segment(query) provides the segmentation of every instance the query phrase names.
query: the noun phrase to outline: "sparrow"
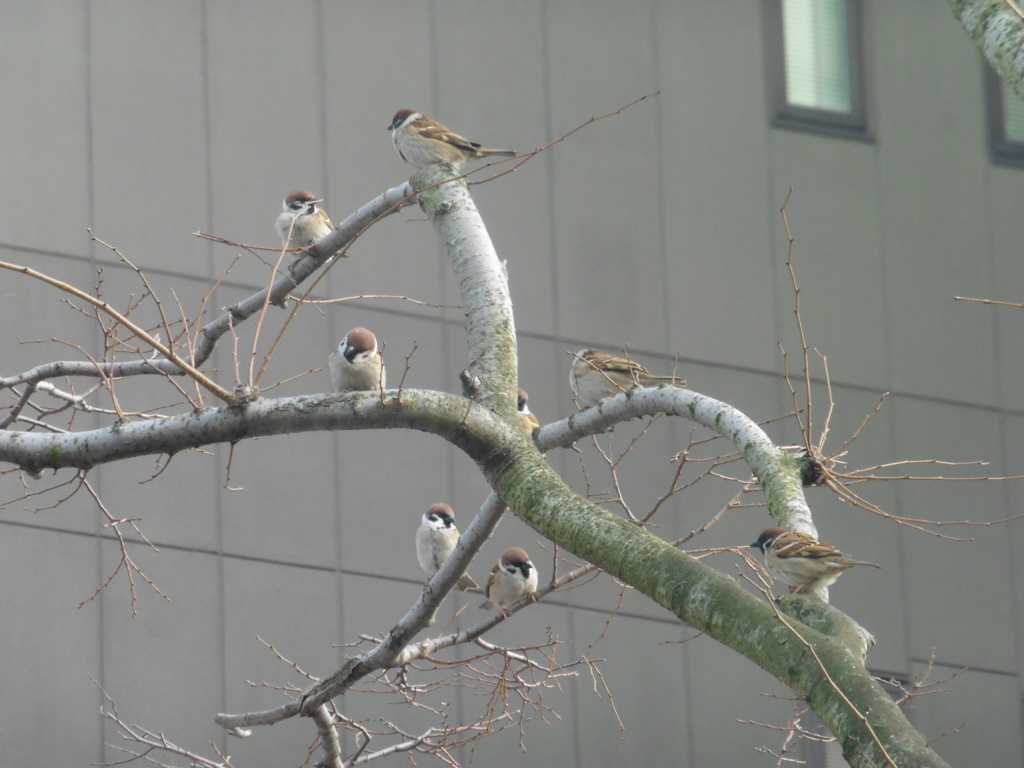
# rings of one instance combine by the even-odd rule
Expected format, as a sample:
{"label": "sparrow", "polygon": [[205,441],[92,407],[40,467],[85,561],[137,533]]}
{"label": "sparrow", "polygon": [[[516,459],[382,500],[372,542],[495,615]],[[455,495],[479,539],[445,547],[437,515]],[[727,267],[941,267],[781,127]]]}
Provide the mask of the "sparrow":
{"label": "sparrow", "polygon": [[637,387],[653,386],[663,382],[671,383],[677,386],[686,386],[686,380],[673,376],[654,376],[643,366],[629,359],[599,352],[593,349],[585,349],[575,353],[570,373],[570,384],[580,406],[585,408],[596,404],[600,401]]}
{"label": "sparrow", "polygon": [[300,189],[292,192],[285,197],[282,204],[283,211],[277,218],[275,226],[285,248],[306,248],[331,232],[334,228],[325,210],[316,207],[320,200],[307,190]]}
{"label": "sparrow", "polygon": [[492,610],[496,607],[507,617],[506,607],[516,602],[525,595],[532,596],[538,587],[538,573],[525,551],[517,546],[506,550],[492,569],[485,587],[486,601],[480,605],[481,609]]}
{"label": "sparrow", "polygon": [[328,364],[332,385],[336,392],[374,390],[384,389],[386,384],[386,373],[381,354],[378,350],[376,338],[373,333],[363,327],[356,327],[349,331],[339,344],[337,350],[329,355]]}
{"label": "sparrow", "polygon": [[528,399],[528,395],[526,391],[519,387],[518,392],[517,408],[519,413],[519,418],[520,426],[527,435],[532,435],[533,431],[540,426],[537,417],[530,411],[527,403]]}
{"label": "sparrow", "polygon": [[764,556],[766,568],[772,577],[790,585],[789,593],[810,592],[827,587],[836,581],[843,572],[857,564],[880,568],[877,564],[851,559],[831,545],[818,540],[807,534],[778,527],[772,527],[763,531],[757,540],[748,546],[760,549]]}
{"label": "sparrow", "polygon": [[[455,548],[460,535],[455,523],[453,510],[448,504],[436,503],[431,505],[422,517],[421,523],[415,534],[417,559],[422,569],[431,577],[437,572]],[[458,588],[463,591],[480,586],[465,572],[457,582]]]}
{"label": "sparrow", "polygon": [[469,141],[416,110],[405,108],[397,112],[387,130],[391,131],[393,143],[402,159],[419,169],[441,162],[447,163],[457,171],[470,160],[494,155],[513,156],[517,152],[510,150],[485,148],[478,144]]}

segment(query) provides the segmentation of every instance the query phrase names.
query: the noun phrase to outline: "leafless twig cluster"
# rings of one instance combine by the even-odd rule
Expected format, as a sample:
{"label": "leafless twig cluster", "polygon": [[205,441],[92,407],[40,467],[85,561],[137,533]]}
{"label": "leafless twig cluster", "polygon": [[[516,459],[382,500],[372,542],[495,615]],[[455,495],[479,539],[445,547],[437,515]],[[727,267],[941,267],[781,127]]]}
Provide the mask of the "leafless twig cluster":
{"label": "leafless twig cluster", "polygon": [[[112,246],[106,244],[139,279],[140,295],[127,297],[119,311],[101,297],[102,271],[90,293],[17,264],[0,266],[46,282],[69,296],[64,302],[98,328],[102,342],[98,356],[69,341],[49,340],[74,349],[80,359],[49,363],[0,380],[13,401],[0,420],[0,429],[71,431],[78,413],[96,414],[118,422],[165,419],[167,412],[203,409],[209,396],[229,406],[243,405],[258,396],[271,359],[300,308],[356,298],[400,299],[437,307],[408,297],[366,295],[321,301],[310,297],[320,278],[370,226],[412,200],[411,187],[402,184],[363,207],[287,269],[281,269],[286,251],[279,248],[265,288],[206,321],[217,281],[191,316],[175,294],[166,302],[142,271]],[[523,746],[528,721],[556,722],[560,717],[544,696],[585,673],[622,725],[599,664],[590,652],[607,630],[630,588],[623,584],[602,632],[582,654],[569,654],[550,628],[545,643],[510,649],[485,640],[484,634],[537,600],[578,587],[599,574],[593,565],[569,561],[561,551],[550,550],[552,580],[503,614],[417,642],[395,634],[359,636],[329,695],[323,692],[331,680],[320,679],[267,643],[282,664],[301,675],[309,685],[250,683],[286,694],[288,703],[271,711],[219,716],[218,722],[242,736],[248,727],[302,714],[314,720],[318,736],[309,754],[321,753],[316,765],[343,768],[399,754],[430,757],[449,766],[460,765],[454,754],[492,734],[513,730]],[[729,514],[765,504],[745,500],[760,489],[736,448],[721,449],[721,436],[690,432],[685,446],[665,457],[667,481],[657,494],[638,505],[628,484],[628,463],[640,456],[646,437],[668,419],[658,415],[644,421],[621,449],[613,447],[627,430],[592,438],[602,477],[580,456],[586,497],[614,510],[634,525],[654,530],[682,508],[681,495],[699,484],[720,483],[724,489],[718,511],[685,517],[693,528],[672,542],[699,559],[733,552],[749,566],[742,575],[771,602],[770,584],[746,546],[693,549],[690,545]],[[886,398],[836,451],[824,451],[834,405],[825,356],[815,352],[824,370],[829,403],[818,439],[813,439],[811,353],[801,317],[790,235],[790,268],[802,358],[802,394],[792,383],[787,355],[782,351],[794,410],[782,418],[796,421],[813,484],[824,485],[855,506],[907,526],[938,535],[934,528],[951,523],[891,515],[850,488],[860,482],[900,479],[988,479],[883,474],[908,465],[965,466],[936,460],[892,463],[844,471],[844,458]],[[73,477],[35,491],[22,476],[22,495],[6,502],[44,502],[37,510],[59,506],[84,489],[120,547],[120,562],[87,603],[123,573],[127,578],[135,612],[137,578],[164,595],[139,566],[128,547],[139,542],[156,550],[132,517],[122,517],[107,508],[82,469]],[[176,757],[207,768],[231,768],[230,757],[205,758],[176,745],[161,734],[127,722],[109,697],[102,714],[117,726],[127,760],[144,759],[156,765]],[[789,755],[795,742],[827,738],[800,725],[803,712],[796,712],[785,727],[777,765],[795,762]],[[205,367],[218,341],[227,335],[234,343],[234,369],[227,384]],[[402,705],[403,717],[356,716],[353,701],[371,697]],[[257,344],[275,306],[287,307],[292,304],[266,351]],[[125,384],[141,375],[158,375],[167,386],[155,397]],[[469,717],[454,718],[449,705],[455,692],[467,692],[476,706]],[[813,646],[772,602],[778,620],[818,659]],[[428,588],[412,611],[435,611],[439,600]],[[908,709],[926,686],[915,684],[904,696]],[[259,256],[259,248],[203,235]],[[255,328],[247,345],[238,328],[251,319]],[[844,695],[819,659],[820,670],[840,697]],[[159,459],[150,479],[161,475],[171,459]],[[319,275],[299,294],[296,290],[319,269]],[[405,374],[411,368],[415,347],[405,359]],[[490,178],[509,173],[528,158]],[[347,691],[342,710],[336,696]]]}

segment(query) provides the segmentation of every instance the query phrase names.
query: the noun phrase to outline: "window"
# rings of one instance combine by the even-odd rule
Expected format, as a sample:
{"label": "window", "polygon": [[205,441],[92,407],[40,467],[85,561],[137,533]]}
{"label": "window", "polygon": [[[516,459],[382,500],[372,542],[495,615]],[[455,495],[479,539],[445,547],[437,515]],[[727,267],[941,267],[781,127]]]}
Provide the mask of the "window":
{"label": "window", "polygon": [[991,156],[995,161],[1024,166],[1024,102],[998,75],[991,67],[986,66],[986,85]]}
{"label": "window", "polygon": [[769,40],[769,76],[774,125],[864,139],[869,139],[865,106],[860,0],[765,0]]}

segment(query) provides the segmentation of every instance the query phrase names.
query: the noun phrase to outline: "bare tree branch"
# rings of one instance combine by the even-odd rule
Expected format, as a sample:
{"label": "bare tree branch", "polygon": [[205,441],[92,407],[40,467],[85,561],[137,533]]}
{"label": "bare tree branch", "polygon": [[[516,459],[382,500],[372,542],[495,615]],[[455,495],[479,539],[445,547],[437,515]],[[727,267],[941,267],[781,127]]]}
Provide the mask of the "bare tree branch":
{"label": "bare tree branch", "polygon": [[[101,372],[111,378],[150,374],[172,375],[185,371],[192,371],[206,379],[198,370],[209,358],[220,338],[235,325],[258,313],[267,301],[277,303],[335,253],[346,247],[367,228],[382,217],[410,203],[415,195],[411,186],[407,183],[387,191],[346,218],[336,229],[308,250],[307,257],[299,261],[293,274],[280,277],[269,287],[230,307],[227,312],[200,329],[190,361],[169,357],[169,350],[127,321],[123,316],[107,304],[76,289],[70,291],[131,328],[169,360],[139,360],[105,364],[94,364],[84,361],[65,361],[49,363],[19,374],[0,379],[0,389],[62,376],[80,376],[95,377]],[[0,262],[0,267],[35,277],[64,290],[61,282],[23,266]],[[227,403],[235,403],[234,395],[210,382],[213,388],[203,385]]]}

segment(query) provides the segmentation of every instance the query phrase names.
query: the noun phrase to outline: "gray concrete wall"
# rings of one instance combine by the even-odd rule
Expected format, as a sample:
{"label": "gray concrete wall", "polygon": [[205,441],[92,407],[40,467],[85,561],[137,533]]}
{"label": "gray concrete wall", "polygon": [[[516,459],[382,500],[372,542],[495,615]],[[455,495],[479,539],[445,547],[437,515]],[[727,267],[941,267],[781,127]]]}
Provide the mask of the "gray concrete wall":
{"label": "gray concrete wall", "polygon": [[[476,141],[527,151],[655,89],[660,95],[585,130],[474,195],[509,273],[520,337],[521,379],[543,424],[572,414],[566,351],[592,345],[629,350],[652,369],[667,370],[677,353],[689,384],[764,421],[792,410],[777,344],[798,353],[780,208],[792,186],[789,215],[808,342],[827,355],[836,404],[827,450],[836,450],[886,391],[893,394],[846,458],[853,469],[900,458],[990,461],[977,473],[1020,474],[1024,449],[1019,393],[1024,347],[1018,310],[953,302],[954,295],[1021,300],[1024,170],[993,166],[986,152],[981,61],[943,3],[864,3],[873,142],[848,141],[769,127],[762,4],[673,2],[168,3],[90,2],[7,3],[0,12],[0,257],[88,287],[102,267],[106,298],[119,305],[141,292],[137,278],[85,233],[86,226],[130,257],[168,297],[172,288],[190,312],[239,251],[192,237],[197,231],[274,246],[273,221],[285,192],[302,185],[322,194],[335,221],[408,175],[383,129],[398,107],[416,106]],[[308,671],[327,676],[342,659],[338,644],[387,629],[416,596],[421,576],[412,554],[412,534],[427,503],[446,499],[466,524],[486,490],[466,457],[421,434],[354,432],[265,439],[236,447],[228,490],[226,446],[177,457],[156,481],[150,458],[98,468],[89,477],[115,516],[134,516],[161,551],[131,550],[172,602],[139,585],[139,616],[132,618],[125,579],[78,609],[117,564],[117,552],[93,504],[80,494],[58,509],[34,512],[57,497],[10,504],[0,512],[0,568],[3,573],[0,736],[5,765],[82,765],[118,759],[117,736],[99,717],[99,679],[127,717],[202,752],[210,739],[224,746],[237,765],[300,765],[315,734],[308,722],[290,722],[227,742],[212,714],[273,706],[282,698],[244,681],[301,681],[256,640],[258,634]],[[954,765],[1021,766],[1022,524],[947,530],[968,544],[929,536],[848,506],[822,488],[808,493],[822,537],[884,569],[850,574],[832,590],[833,601],[878,635],[871,668],[912,678],[936,652],[936,677],[968,668],[914,710],[913,721],[930,737],[963,726],[934,745]],[[785,724],[792,707],[768,675],[630,593],[596,649],[627,730],[585,678],[549,695],[562,720],[529,725],[527,761],[593,767],[638,764],[773,766],[778,735],[740,720]],[[418,343],[407,385],[456,391],[465,359],[459,310],[365,299],[301,313],[267,375],[273,382],[321,365],[346,329],[363,323],[385,340],[392,367]],[[391,294],[454,305],[458,293],[429,226],[409,209],[372,229],[321,285],[320,297]],[[74,353],[63,345],[18,345],[20,340],[59,338],[95,348],[99,333],[49,290],[6,272],[0,301],[0,375]],[[1018,484],[885,483],[856,488],[892,514],[932,519],[994,521],[1022,512]],[[571,659],[599,635],[619,591],[604,577],[590,587],[548,599],[495,632],[494,641],[541,642],[550,626]],[[642,511],[664,492],[692,427],[679,421],[658,423],[622,470],[628,501]],[[733,487],[703,483],[661,513],[666,538],[697,528],[730,499]],[[763,507],[730,511],[696,546],[745,545],[768,523]],[[210,301],[211,312],[266,284],[268,268],[246,254]],[[474,568],[478,580],[506,544],[523,544],[550,574],[536,535],[509,517]],[[170,386],[147,379],[118,384],[118,395],[139,408],[172,398]],[[481,745],[476,763],[503,766],[522,759],[512,733]],[[579,455],[560,452],[551,463],[581,489],[586,488]],[[274,396],[327,389],[323,372],[270,391]],[[612,487],[592,447],[582,454],[597,493]],[[345,711],[416,717],[350,696]],[[791,420],[769,428],[783,443],[801,442]],[[232,384],[230,348],[215,358],[220,382]],[[3,500],[22,494],[17,474],[0,476]],[[636,428],[619,428],[612,447],[622,452]],[[966,474],[953,468],[923,467],[897,473]],[[109,417],[80,415],[75,427],[106,425]],[[817,386],[815,418],[820,427],[827,395]],[[459,714],[478,704],[466,694],[452,701]],[[722,555],[711,563],[736,574],[736,559]]]}

